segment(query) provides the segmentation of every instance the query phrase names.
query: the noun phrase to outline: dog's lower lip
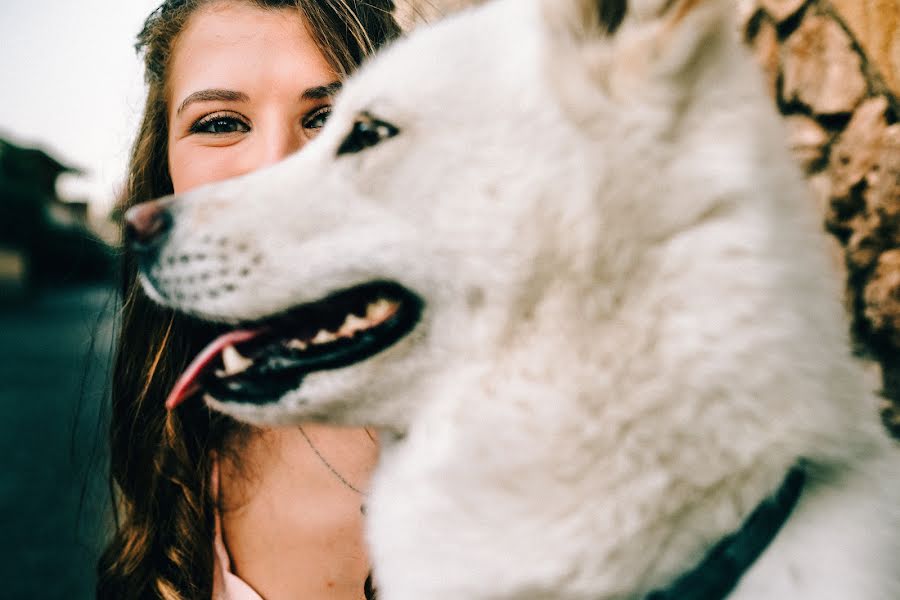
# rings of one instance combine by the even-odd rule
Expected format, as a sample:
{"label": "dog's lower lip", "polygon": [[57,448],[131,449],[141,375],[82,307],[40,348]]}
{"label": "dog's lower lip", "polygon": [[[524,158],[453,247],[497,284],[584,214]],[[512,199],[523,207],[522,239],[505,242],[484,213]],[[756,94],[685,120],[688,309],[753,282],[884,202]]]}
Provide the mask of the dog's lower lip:
{"label": "dog's lower lip", "polygon": [[[313,372],[347,367],[380,353],[407,335],[417,325],[423,305],[418,296],[398,284],[387,282],[374,282],[354,287],[331,295],[321,301],[303,306],[263,322],[250,324],[244,331],[253,331],[254,335],[246,335],[233,346],[228,343],[212,343],[207,351],[216,354],[223,368],[215,369],[210,359],[196,371],[193,383],[220,402],[263,404],[276,402],[286,393],[299,387],[305,376]],[[360,317],[334,317],[344,312],[352,315],[359,314],[360,302],[365,314]],[[172,399],[167,404],[171,409],[184,398]],[[232,353],[226,366],[223,356],[227,351]],[[229,333],[221,338],[228,342]],[[377,314],[365,313],[374,309]]]}

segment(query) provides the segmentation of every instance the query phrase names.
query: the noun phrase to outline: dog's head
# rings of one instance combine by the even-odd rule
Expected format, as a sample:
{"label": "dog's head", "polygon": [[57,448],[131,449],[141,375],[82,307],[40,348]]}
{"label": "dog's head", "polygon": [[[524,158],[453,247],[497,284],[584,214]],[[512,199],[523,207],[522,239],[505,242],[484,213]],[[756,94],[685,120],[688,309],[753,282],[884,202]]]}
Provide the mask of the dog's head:
{"label": "dog's head", "polygon": [[[635,271],[649,248],[724,206],[752,186],[753,151],[747,145],[760,121],[743,117],[762,103],[757,77],[738,59],[726,0],[505,0],[456,16],[394,44],[347,82],[325,129],[303,152],[260,172],[133,209],[129,216],[141,258],[141,279],[147,294],[160,303],[202,318],[236,326],[195,362],[171,401],[177,402],[201,379],[213,407],[246,420],[269,423],[313,418],[403,427],[422,399],[438,394],[449,378],[486,370],[501,372],[514,356],[541,356],[542,366],[526,376],[551,379],[576,362],[593,366],[600,329],[629,295],[640,293]],[[728,130],[741,144],[721,139]]]}

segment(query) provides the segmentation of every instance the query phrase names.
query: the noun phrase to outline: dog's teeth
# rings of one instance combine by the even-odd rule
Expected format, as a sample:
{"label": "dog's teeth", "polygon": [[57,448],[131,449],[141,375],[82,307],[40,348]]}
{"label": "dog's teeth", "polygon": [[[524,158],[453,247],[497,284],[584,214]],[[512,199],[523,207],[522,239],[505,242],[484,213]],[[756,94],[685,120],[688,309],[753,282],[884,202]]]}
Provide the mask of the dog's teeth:
{"label": "dog's teeth", "polygon": [[338,335],[342,337],[350,337],[358,331],[364,330],[370,327],[370,324],[368,320],[352,314],[349,314],[346,318],[339,331],[338,330]]}
{"label": "dog's teeth", "polygon": [[338,339],[336,335],[322,328],[317,334],[310,342],[315,345],[329,343],[334,341]]}
{"label": "dog's teeth", "polygon": [[286,342],[285,346],[289,349],[303,351],[308,348],[308,344],[300,339],[291,339],[290,341]]}
{"label": "dog's teeth", "polygon": [[222,359],[224,367],[224,375],[228,376],[243,372],[253,365],[254,361],[241,355],[233,345],[227,345],[222,352]]}
{"label": "dog's teeth", "polygon": [[382,298],[368,305],[366,313],[366,320],[376,324],[386,320],[395,310],[396,304],[390,301]]}

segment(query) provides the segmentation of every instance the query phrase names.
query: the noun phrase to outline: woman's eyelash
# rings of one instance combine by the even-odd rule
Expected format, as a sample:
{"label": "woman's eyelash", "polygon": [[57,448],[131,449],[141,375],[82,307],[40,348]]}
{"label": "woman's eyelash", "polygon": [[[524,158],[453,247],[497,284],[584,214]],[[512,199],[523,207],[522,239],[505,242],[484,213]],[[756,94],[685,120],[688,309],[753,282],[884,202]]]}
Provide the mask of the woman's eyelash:
{"label": "woman's eyelash", "polygon": [[[232,113],[214,113],[200,118],[190,126],[190,132],[198,134],[221,135],[238,132],[246,132],[250,130],[250,126],[244,118]],[[318,129],[322,128],[333,110],[330,104],[317,109],[303,119],[302,125],[304,129]]]}
{"label": "woman's eyelash", "polygon": [[189,129],[191,133],[218,135],[239,132],[244,132],[249,131],[250,127],[246,120],[239,116],[232,113],[214,113],[203,117],[194,122]]}
{"label": "woman's eyelash", "polygon": [[327,105],[316,110],[307,116],[303,121],[302,126],[306,129],[318,129],[324,126],[324,125],[332,111],[332,105]]}

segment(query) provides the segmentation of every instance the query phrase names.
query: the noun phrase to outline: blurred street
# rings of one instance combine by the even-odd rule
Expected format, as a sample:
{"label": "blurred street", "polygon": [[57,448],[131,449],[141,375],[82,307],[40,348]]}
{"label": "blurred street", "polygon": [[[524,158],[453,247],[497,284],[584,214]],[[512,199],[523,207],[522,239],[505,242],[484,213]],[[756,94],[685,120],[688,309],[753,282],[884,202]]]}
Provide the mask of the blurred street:
{"label": "blurred street", "polygon": [[2,520],[0,543],[0,575],[3,581],[3,599],[77,599],[93,597],[94,565],[107,524],[108,497],[105,476],[106,415],[101,413],[107,381],[114,306],[113,291],[102,285],[38,291],[33,298],[17,304],[0,305],[0,455],[3,461],[0,476],[0,513]]}

